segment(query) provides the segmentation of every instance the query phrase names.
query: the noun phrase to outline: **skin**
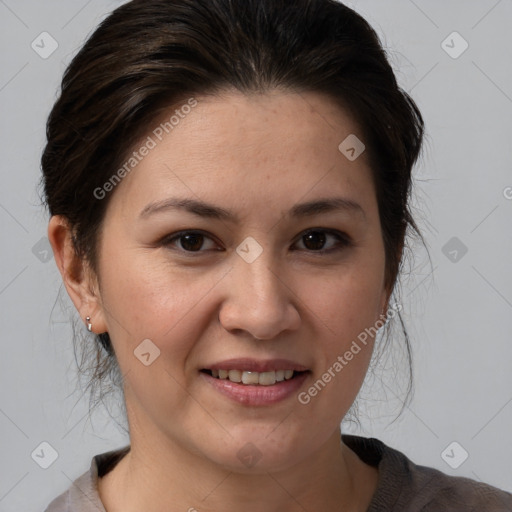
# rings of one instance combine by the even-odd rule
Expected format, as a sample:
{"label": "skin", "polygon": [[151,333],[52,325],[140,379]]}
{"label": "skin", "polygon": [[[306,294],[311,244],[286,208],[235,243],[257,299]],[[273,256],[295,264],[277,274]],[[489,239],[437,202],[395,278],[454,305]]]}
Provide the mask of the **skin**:
{"label": "skin", "polygon": [[[378,321],[390,298],[384,282],[385,256],[374,185],[365,154],[350,162],[337,148],[350,133],[362,137],[358,125],[327,97],[314,93],[273,92],[250,95],[227,91],[221,95],[197,98],[198,104],[116,187],[108,205],[99,247],[98,275],[74,255],[65,218],[55,216],[50,220],[49,237],[68,292],[82,318],[91,316],[94,333],[109,331],[123,376],[132,451],[98,482],[100,495],[108,512],[155,511],[259,511],[366,510],[377,485],[378,470],[363,463],[340,439],[340,423],[356,397],[368,368],[373,339],[305,406],[298,401],[296,393],[275,405],[253,406],[237,403],[214,390],[198,372],[212,363],[235,357],[292,359],[311,370],[300,391],[306,390],[346,351],[361,332]],[[138,215],[148,204],[173,197],[201,200],[234,211],[238,222],[201,217],[182,210],[165,210],[142,219]],[[333,211],[295,219],[286,214],[297,203],[339,196],[358,203],[363,211]],[[323,241],[308,244],[303,232],[312,228],[334,229],[349,236],[351,244],[343,246],[329,233],[322,246],[332,252],[318,255]],[[206,233],[198,252],[186,251],[184,238],[160,245],[159,239],[182,230],[201,230]],[[235,250],[248,235],[254,238],[264,250],[256,260],[247,264]],[[147,367],[133,353],[143,339],[150,339],[160,350],[160,356]],[[245,466],[236,453],[249,442],[256,446],[262,458],[251,468]]]}

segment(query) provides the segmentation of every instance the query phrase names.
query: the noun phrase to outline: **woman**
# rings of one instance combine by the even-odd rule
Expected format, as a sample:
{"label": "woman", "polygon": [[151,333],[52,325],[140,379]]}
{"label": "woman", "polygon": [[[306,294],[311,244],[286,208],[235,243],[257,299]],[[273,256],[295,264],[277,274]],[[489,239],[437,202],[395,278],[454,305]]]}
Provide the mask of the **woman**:
{"label": "woman", "polygon": [[341,434],[339,425],[354,401],[367,372],[378,330],[401,309],[393,299],[407,231],[418,231],[408,209],[412,167],[420,154],[424,122],[413,100],[399,88],[375,33],[358,14],[333,0],[134,0],[117,9],[96,30],[65,72],[60,96],[48,120],[48,141],[42,160],[46,198],[50,212],[49,237],[67,291],[107,363],[121,372],[131,445],[93,458],[91,469],[49,505],[46,512],[79,511],[254,511],[512,510],[512,495],[490,486],[417,465],[379,440]]}

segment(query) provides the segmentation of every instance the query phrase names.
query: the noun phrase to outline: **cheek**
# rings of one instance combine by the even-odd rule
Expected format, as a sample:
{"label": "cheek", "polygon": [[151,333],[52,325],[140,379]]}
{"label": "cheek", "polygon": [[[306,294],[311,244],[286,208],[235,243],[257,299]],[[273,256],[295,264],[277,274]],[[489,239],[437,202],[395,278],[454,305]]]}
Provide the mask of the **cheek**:
{"label": "cheek", "polygon": [[353,399],[353,393],[363,380],[371,357],[375,333],[383,324],[381,313],[383,294],[384,264],[379,265],[369,261],[358,260],[358,264],[345,267],[323,279],[314,279],[302,277],[298,282],[297,295],[304,299],[303,310],[307,314],[315,328],[317,350],[319,365],[316,369],[318,376],[330,371],[325,377],[330,391],[325,398],[332,392],[341,398],[345,395],[348,403]]}
{"label": "cheek", "polygon": [[[139,404],[153,417],[162,419],[164,427],[172,412],[178,409],[185,410],[190,406],[188,394],[181,391],[190,385],[189,358],[195,344],[204,336],[212,317],[211,303],[207,297],[219,279],[216,275],[206,274],[194,277],[190,273],[172,271],[164,264],[158,267],[145,265],[143,259],[133,258],[130,263],[120,262],[104,266],[104,275],[109,277],[103,283],[103,295],[110,334],[121,371],[125,375],[126,397],[132,397],[127,402]],[[148,358],[144,364],[144,353],[149,353]]]}
{"label": "cheek", "polygon": [[326,433],[341,421],[354,401],[366,375],[373,351],[375,330],[384,323],[379,323],[381,290],[377,284],[378,280],[364,280],[352,275],[335,279],[307,295],[307,310],[311,311],[310,316],[315,325],[313,345],[317,363],[314,370],[314,378],[298,395],[297,400],[300,405],[297,413],[306,424],[314,425],[315,429]]}
{"label": "cheek", "polygon": [[305,311],[311,312],[312,317],[316,319],[316,323],[323,325],[326,332],[336,339],[347,340],[357,335],[365,328],[375,323],[381,313],[384,290],[383,284],[384,278],[384,265],[374,264],[364,264],[360,261],[351,265],[341,266],[335,271],[323,276],[302,276],[297,279],[296,293],[301,299],[306,307]]}
{"label": "cheek", "polygon": [[212,292],[225,273],[225,269],[204,272],[172,266],[162,255],[152,255],[143,251],[134,251],[130,258],[105,258],[102,267],[102,297],[110,335],[121,366],[132,367],[134,363],[134,351],[143,340],[150,339],[164,355],[169,355],[165,364],[169,362],[176,368],[183,363],[195,340],[199,339],[212,320],[212,312],[206,309],[211,301]]}

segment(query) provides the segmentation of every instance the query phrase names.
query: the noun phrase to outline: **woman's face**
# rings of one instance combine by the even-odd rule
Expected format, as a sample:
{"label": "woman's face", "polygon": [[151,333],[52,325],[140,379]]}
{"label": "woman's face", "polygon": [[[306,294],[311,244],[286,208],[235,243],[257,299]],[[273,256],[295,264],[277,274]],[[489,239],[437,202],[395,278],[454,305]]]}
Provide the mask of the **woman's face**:
{"label": "woman's face", "polygon": [[[100,323],[109,331],[125,381],[125,393],[132,443],[159,443],[243,472],[257,460],[256,470],[279,470],[305,459],[338,433],[339,423],[353,402],[365,376],[372,350],[372,338],[361,344],[357,336],[377,322],[388,297],[384,285],[385,258],[375,191],[364,151],[355,161],[350,150],[342,153],[338,147],[351,133],[362,139],[358,126],[338,107],[322,95],[277,92],[250,96],[228,92],[218,97],[197,97],[193,108],[174,108],[163,121],[179,110],[171,128],[163,129],[159,119],[141,145],[149,148],[115,188],[105,218],[99,248],[100,313],[92,319],[96,332]],[[232,380],[220,379],[229,369]],[[253,384],[236,383],[241,378]]]}

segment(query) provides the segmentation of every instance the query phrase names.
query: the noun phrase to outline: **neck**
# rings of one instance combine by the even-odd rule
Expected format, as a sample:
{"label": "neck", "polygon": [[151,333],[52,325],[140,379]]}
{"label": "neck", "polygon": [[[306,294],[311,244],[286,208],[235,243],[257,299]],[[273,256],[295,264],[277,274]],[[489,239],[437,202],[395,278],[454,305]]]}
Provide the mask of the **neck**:
{"label": "neck", "polygon": [[249,469],[235,470],[208,458],[196,448],[167,435],[154,424],[146,421],[132,408],[128,408],[131,448],[127,455],[108,473],[98,483],[100,497],[108,512],[185,512],[212,512],[221,510],[225,512],[238,512],[242,509],[248,512],[303,512],[309,510],[321,510],[327,512],[349,511],[353,512],[366,511],[377,485],[378,470],[363,463],[355,453],[341,441],[341,434],[339,426],[322,446],[313,452],[286,467],[282,465],[276,471],[257,464]]}
{"label": "neck", "polygon": [[365,511],[376,484],[376,469],[370,474],[364,464],[341,440],[340,430],[336,431],[322,447],[310,457],[293,466],[279,472],[237,473],[230,471],[183,448],[157,432],[143,433],[131,424],[131,450],[99,483],[100,496],[108,512],[128,512],[144,510],[148,512],[207,511],[239,512],[242,508],[250,512],[302,512],[309,510],[340,511]]}

